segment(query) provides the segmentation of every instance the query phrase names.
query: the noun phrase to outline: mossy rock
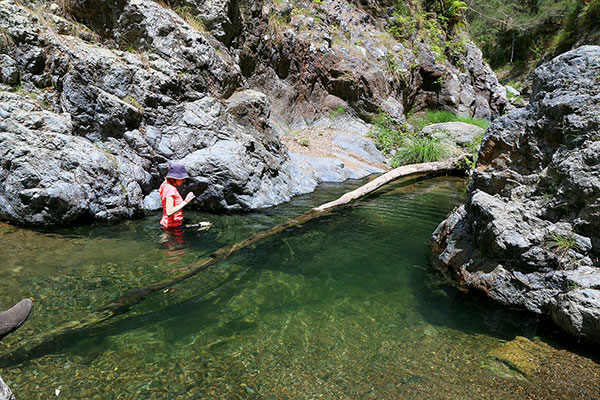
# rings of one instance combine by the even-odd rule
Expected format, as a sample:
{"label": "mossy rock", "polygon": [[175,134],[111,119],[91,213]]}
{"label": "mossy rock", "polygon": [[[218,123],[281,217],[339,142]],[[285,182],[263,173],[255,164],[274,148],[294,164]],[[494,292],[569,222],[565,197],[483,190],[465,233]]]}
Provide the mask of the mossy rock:
{"label": "mossy rock", "polygon": [[[525,378],[531,378],[539,368],[539,360],[544,354],[544,348],[526,338],[518,336],[516,338],[502,346],[493,350],[489,354],[490,358],[503,364],[511,370],[515,371],[520,374]],[[508,374],[517,377],[516,375]]]}

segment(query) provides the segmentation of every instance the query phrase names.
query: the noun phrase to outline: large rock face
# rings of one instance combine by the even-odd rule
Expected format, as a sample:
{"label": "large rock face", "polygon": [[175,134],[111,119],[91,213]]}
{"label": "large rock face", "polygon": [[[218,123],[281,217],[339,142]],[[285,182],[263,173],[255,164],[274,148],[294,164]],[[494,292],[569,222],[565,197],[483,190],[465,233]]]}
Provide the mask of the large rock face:
{"label": "large rock face", "polygon": [[[364,142],[370,116],[382,111],[403,122],[405,111],[437,106],[464,114],[488,117],[502,114],[505,100],[503,90],[475,47],[467,43],[460,68],[435,56],[425,42],[412,52],[385,32],[385,20],[343,0],[321,3],[307,1],[175,0],[171,2],[132,0],[26,1],[0,0],[0,219],[24,224],[62,224],[136,217],[158,206],[156,191],[171,161],[184,162],[195,177],[187,189],[196,191],[199,200],[189,206],[214,210],[247,210],[274,205],[311,190],[323,179],[342,179],[382,170],[369,167],[351,168],[339,159],[356,160],[358,146],[337,146],[345,150],[322,164],[339,173],[310,168],[308,158],[290,155],[280,136],[295,130],[318,126],[339,131],[347,143],[348,127],[360,127],[356,143]],[[330,111],[344,109],[344,118],[330,118]],[[374,2],[374,7],[389,6],[389,2]]]}
{"label": "large rock face", "polygon": [[[0,23],[10,42],[8,54],[1,59],[4,84],[13,84],[16,68],[19,85],[0,93],[0,137],[2,158],[0,164],[0,218],[18,223],[39,224],[79,223],[95,219],[112,220],[140,215],[151,202],[143,200],[157,188],[171,161],[183,161],[195,177],[189,188],[200,196],[196,206],[211,209],[249,209],[273,205],[314,189],[317,180],[293,166],[270,123],[269,100],[262,94],[241,89],[239,69],[225,52],[218,52],[218,42],[214,45],[173,11],[147,1],[105,2],[97,6],[114,9],[102,16],[106,29],[107,40],[134,46],[140,50],[110,48],[94,42],[99,40],[83,27],[70,24],[54,14],[39,14],[10,0],[0,2]],[[65,34],[76,28],[82,30],[81,38]],[[55,24],[56,30],[46,29],[47,24]],[[81,8],[87,2],[76,2]]]}
{"label": "large rock face", "polygon": [[436,52],[420,37],[398,42],[386,30],[393,7],[393,1],[374,1],[363,9],[352,2],[337,0],[321,2],[281,0],[276,2],[248,1],[245,5],[249,27],[238,38],[240,49],[237,54],[243,74],[249,77],[249,82],[270,95],[278,120],[294,129],[303,129],[322,118],[322,112],[341,105],[366,119],[371,114],[383,112],[402,122],[404,112],[417,112],[428,108],[449,110],[462,115],[490,118],[502,115],[507,102],[505,89],[500,85],[494,73],[483,60],[480,50],[465,37],[459,60],[453,64]]}
{"label": "large rock face", "polygon": [[527,109],[518,109],[495,121],[485,134],[466,203],[439,226],[432,238],[434,262],[452,271],[461,284],[484,293],[496,301],[548,315],[567,332],[600,342],[600,202],[600,46],[585,46],[564,54],[538,68],[534,73],[533,92]]}

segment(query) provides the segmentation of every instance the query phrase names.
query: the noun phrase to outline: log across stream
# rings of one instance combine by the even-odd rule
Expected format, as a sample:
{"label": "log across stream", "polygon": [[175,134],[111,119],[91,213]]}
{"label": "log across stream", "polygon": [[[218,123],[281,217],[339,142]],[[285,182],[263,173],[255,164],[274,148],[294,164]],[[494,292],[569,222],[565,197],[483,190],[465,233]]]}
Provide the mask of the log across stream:
{"label": "log across stream", "polygon": [[128,312],[130,308],[141,302],[150,294],[173,286],[220,262],[240,250],[256,244],[264,239],[327,214],[332,210],[349,204],[372,193],[383,186],[400,178],[434,176],[432,175],[464,173],[468,164],[462,156],[445,161],[409,165],[396,168],[380,176],[366,184],[352,191],[345,194],[336,200],[312,209],[297,217],[293,218],[248,238],[220,248],[199,261],[181,269],[181,274],[169,279],[154,283],[150,285],[130,290],[121,296],[102,307],[92,312],[85,318],[71,321],[45,333],[19,343],[6,349],[0,358],[0,365],[11,365],[46,353],[69,341],[74,335],[92,331],[101,324],[114,317]]}

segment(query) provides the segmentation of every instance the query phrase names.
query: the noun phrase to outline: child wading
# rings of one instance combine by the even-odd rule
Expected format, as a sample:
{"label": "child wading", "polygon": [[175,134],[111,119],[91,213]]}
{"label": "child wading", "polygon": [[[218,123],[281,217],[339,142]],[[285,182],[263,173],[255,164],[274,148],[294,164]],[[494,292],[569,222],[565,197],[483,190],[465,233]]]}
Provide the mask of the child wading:
{"label": "child wading", "polygon": [[159,223],[165,228],[171,228],[182,227],[183,223],[183,219],[182,208],[195,198],[195,194],[192,192],[188,193],[184,201],[177,188],[182,185],[189,176],[184,165],[176,163],[171,165],[164,182],[161,184],[159,192],[163,209],[163,216]]}

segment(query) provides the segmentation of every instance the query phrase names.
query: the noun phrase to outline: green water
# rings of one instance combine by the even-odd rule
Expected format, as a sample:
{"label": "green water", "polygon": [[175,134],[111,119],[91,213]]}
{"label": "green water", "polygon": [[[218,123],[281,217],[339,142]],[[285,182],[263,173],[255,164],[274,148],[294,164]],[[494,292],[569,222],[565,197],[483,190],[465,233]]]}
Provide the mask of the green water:
{"label": "green water", "polygon": [[[393,186],[356,204],[263,241],[180,284],[151,295],[127,313],[28,356],[1,362],[0,373],[20,399],[41,399],[58,398],[93,399],[413,399],[521,398],[523,391],[547,399],[543,382],[525,382],[496,373],[488,366],[488,353],[516,335],[535,336],[539,325],[529,317],[494,309],[460,293],[429,265],[428,239],[435,228],[461,200],[464,190],[464,180],[439,178]],[[44,332],[83,317],[130,289],[170,278],[174,273],[222,246],[242,239],[335,198],[364,181],[323,187],[315,193],[263,212],[241,215],[215,215],[187,212],[186,217],[214,222],[210,232],[186,231],[183,238],[167,237],[158,227],[159,214],[122,224],[35,231],[1,225],[0,308],[6,308],[22,298],[31,297],[35,302],[35,311],[21,329],[0,343],[0,354],[5,354]]]}

